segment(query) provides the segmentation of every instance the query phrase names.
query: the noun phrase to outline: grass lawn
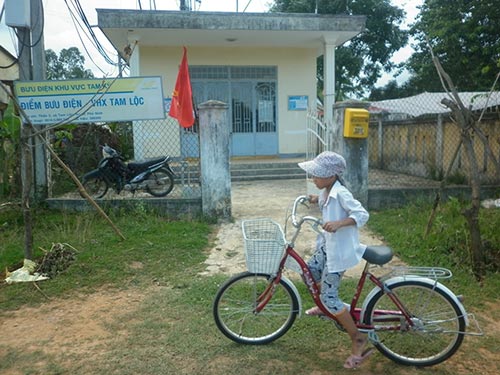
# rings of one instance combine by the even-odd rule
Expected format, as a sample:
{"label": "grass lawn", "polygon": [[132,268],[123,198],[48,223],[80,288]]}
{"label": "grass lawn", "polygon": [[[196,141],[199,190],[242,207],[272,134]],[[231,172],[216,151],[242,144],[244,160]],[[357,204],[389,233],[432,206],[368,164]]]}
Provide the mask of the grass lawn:
{"label": "grass lawn", "polygon": [[[349,338],[329,323],[317,318],[301,317],[284,337],[266,346],[243,346],[231,342],[216,329],[211,312],[213,295],[228,275],[200,276],[216,226],[203,221],[170,220],[146,211],[112,213],[112,219],[127,238],[122,242],[95,213],[73,214],[38,209],[35,213],[35,253],[39,259],[54,243],[68,243],[77,250],[76,259],[69,268],[53,279],[44,282],[7,285],[0,283],[0,324],[2,331],[0,342],[0,374],[312,374],[353,373],[341,367],[349,352]],[[414,265],[437,265],[453,269],[454,277],[445,285],[465,295],[466,310],[475,313],[486,335],[482,337],[467,336],[458,353],[444,363],[430,368],[420,369],[399,366],[377,353],[355,373],[364,374],[496,374],[500,372],[497,361],[500,333],[498,291],[500,286],[498,270],[500,212],[483,210],[481,220],[482,234],[486,244],[489,269],[486,278],[479,284],[468,270],[467,235],[460,214],[460,203],[453,201],[439,209],[431,236],[423,238],[430,207],[417,205],[402,209],[371,213],[370,228],[380,234],[405,262]],[[23,225],[21,212],[6,210],[0,212],[0,269],[16,269],[23,257]],[[353,292],[355,280],[346,280],[341,291],[346,296]],[[311,303],[303,287],[297,283],[305,304]]]}

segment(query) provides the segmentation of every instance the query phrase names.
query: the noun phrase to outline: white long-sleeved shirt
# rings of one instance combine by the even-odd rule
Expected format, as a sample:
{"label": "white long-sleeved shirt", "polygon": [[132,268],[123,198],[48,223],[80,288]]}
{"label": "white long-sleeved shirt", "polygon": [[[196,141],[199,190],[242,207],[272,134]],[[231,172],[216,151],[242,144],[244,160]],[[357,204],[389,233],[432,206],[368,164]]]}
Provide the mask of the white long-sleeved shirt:
{"label": "white long-sleeved shirt", "polygon": [[355,199],[350,191],[339,182],[337,180],[332,187],[328,196],[326,189],[320,194],[318,202],[322,213],[323,222],[341,220],[349,217],[355,220],[356,225],[347,226],[339,229],[334,233],[324,232],[324,239],[326,243],[326,248],[327,260],[326,264],[329,272],[341,272],[358,264],[362,257],[367,246],[360,243],[358,228],[362,227],[368,220],[369,214],[359,201]]}

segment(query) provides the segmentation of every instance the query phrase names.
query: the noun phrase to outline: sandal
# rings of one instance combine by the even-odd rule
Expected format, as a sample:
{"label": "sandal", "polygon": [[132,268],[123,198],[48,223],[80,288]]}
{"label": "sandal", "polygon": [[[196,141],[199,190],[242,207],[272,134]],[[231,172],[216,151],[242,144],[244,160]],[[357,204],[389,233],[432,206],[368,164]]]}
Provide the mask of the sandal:
{"label": "sandal", "polygon": [[324,315],[324,314],[319,307],[315,306],[315,307],[309,309],[305,311],[305,314],[309,316],[320,316]]}
{"label": "sandal", "polygon": [[347,359],[344,364],[344,368],[354,369],[360,366],[366,358],[368,358],[374,352],[374,348],[371,348],[364,351],[361,356],[355,355],[350,355]]}

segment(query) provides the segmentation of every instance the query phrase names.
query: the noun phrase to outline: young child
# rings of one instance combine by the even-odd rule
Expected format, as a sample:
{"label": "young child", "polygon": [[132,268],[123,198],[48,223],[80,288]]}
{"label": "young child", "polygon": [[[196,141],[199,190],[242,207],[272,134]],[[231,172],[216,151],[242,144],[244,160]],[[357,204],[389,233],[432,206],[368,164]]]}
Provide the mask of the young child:
{"label": "young child", "polygon": [[[372,353],[373,349],[363,351],[367,341],[367,336],[358,331],[349,311],[339,297],[338,292],[344,271],[358,264],[361,260],[366,247],[359,242],[358,228],[364,225],[369,218],[369,214],[361,204],[342,183],[340,179],[346,168],[345,158],[335,152],[325,151],[312,160],[297,164],[311,176],[317,188],[322,190],[319,195],[310,195],[309,198],[312,203],[318,203],[322,213],[324,234],[318,236],[315,252],[308,263],[314,278],[319,285],[321,293],[320,297],[323,303],[336,318],[348,333],[352,341],[352,353],[344,363],[344,368],[356,368]],[[322,315],[321,311],[317,306],[305,312],[309,315]]]}

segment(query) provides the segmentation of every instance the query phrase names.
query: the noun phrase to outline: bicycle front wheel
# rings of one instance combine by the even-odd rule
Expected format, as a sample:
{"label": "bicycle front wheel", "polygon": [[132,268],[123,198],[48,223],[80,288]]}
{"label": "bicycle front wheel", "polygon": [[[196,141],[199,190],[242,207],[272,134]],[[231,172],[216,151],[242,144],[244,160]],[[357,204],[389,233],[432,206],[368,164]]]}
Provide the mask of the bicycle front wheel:
{"label": "bicycle front wheel", "polygon": [[260,312],[255,312],[259,297],[266,289],[270,282],[270,276],[265,274],[256,274],[245,272],[233,277],[223,284],[216,295],[213,306],[213,315],[217,326],[224,335],[237,343],[258,345],[272,342],[286,333],[292,326],[299,311],[299,305],[298,298],[289,285],[282,280],[276,285],[270,300]]}
{"label": "bicycle front wheel", "polygon": [[465,320],[460,308],[455,300],[448,295],[439,285],[433,285],[417,280],[404,280],[390,285],[390,291],[395,294],[411,317],[412,325],[407,322],[402,313],[384,291],[380,291],[368,302],[364,318],[364,323],[375,326],[379,341],[375,345],[380,352],[390,359],[401,364],[421,367],[434,365],[443,362],[457,351],[463,340],[465,328]]}

